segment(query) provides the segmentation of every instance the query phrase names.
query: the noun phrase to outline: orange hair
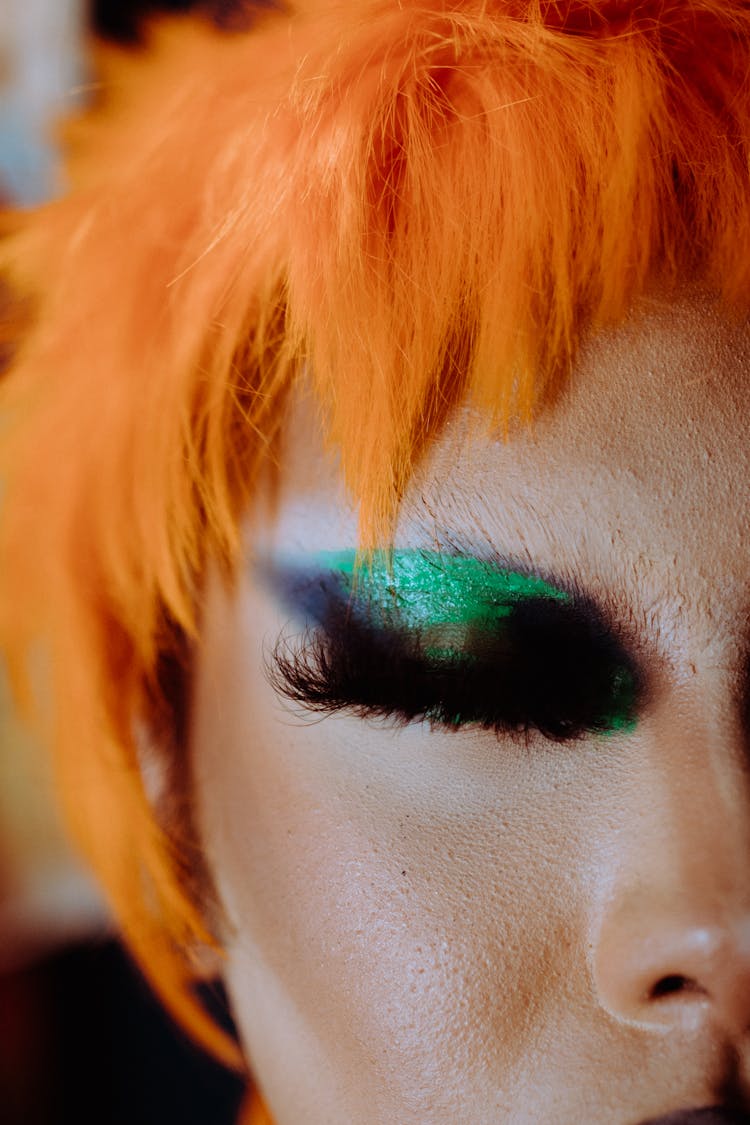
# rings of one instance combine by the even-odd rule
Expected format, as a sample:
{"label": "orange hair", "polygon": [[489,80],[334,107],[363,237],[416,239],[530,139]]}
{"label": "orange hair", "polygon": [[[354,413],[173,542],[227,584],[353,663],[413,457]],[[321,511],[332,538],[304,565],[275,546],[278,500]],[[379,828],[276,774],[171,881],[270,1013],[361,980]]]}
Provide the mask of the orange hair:
{"label": "orange hair", "polygon": [[194,999],[190,951],[213,941],[198,850],[180,809],[156,808],[145,788],[139,732],[149,727],[173,778],[190,774],[173,686],[198,628],[197,614],[206,559],[218,559],[230,573],[240,554],[239,522],[272,455],[290,389],[300,378],[312,381],[352,495],[360,505],[362,546],[387,540],[396,508],[420,452],[458,401],[472,400],[495,426],[530,417],[568,377],[582,334],[619,319],[654,280],[699,279],[741,310],[750,305],[750,6],[739,0],[344,0],[266,14],[251,30],[228,36],[187,18],[155,24],[146,54],[108,58],[100,104],[69,129],[71,187],[67,197],[17,219],[3,254],[11,285],[33,303],[34,320],[19,345],[2,393],[4,488],[0,562],[4,584],[0,632],[20,693],[30,656],[51,691],[50,734],[71,826],[111,897],[127,938],[158,991],[195,1035],[225,1058],[238,1060]]}

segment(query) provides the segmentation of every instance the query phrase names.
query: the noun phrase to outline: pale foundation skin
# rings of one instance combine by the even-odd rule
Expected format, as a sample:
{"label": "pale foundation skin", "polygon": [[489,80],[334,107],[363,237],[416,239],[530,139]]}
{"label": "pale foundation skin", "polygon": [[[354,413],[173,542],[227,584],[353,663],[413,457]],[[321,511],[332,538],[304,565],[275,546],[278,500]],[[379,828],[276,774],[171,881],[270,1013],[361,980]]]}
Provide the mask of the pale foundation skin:
{"label": "pale foundation skin", "polygon": [[[750,603],[750,329],[721,315],[709,298],[693,295],[672,302],[654,297],[629,323],[588,343],[568,391],[527,431],[496,441],[456,417],[423,465],[403,506],[396,543],[407,548],[449,542],[475,552],[489,548],[576,584],[606,607],[637,652],[651,689],[635,729],[562,747],[533,737],[526,746],[481,731],[439,732],[419,724],[399,730],[346,715],[306,719],[274,695],[263,672],[264,657],[289,618],[246,568],[233,594],[214,576],[209,586],[197,669],[192,748],[200,830],[227,916],[225,977],[251,1070],[257,1076],[277,1125],[583,1125],[628,1125],[681,1108],[720,1102],[727,1082],[738,1092],[750,1076],[750,781],[748,774]],[[355,546],[357,522],[332,465],[310,433],[309,412],[287,445],[278,517],[258,515],[249,529],[254,551],[306,552]],[[651,990],[669,975],[693,982],[660,999]]]}

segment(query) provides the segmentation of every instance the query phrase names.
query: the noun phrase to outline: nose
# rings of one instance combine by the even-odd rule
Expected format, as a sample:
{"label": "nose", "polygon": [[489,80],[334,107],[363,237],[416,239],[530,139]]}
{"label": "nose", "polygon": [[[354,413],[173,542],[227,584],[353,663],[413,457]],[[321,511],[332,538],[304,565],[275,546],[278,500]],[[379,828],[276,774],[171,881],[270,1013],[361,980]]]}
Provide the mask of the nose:
{"label": "nose", "polygon": [[679,1026],[688,1029],[708,1020],[720,1026],[732,1037],[742,1035],[750,1026],[750,914],[732,921],[718,918],[698,909],[656,912],[644,906],[638,915],[611,927],[599,950],[597,984],[601,1003],[612,1015],[623,1021],[667,1030]]}
{"label": "nose", "polygon": [[594,974],[600,1004],[619,1021],[666,1030],[712,1024],[734,1038],[750,1030],[750,806],[746,770],[723,749],[723,754],[707,740],[687,737],[682,746],[652,758],[647,778],[641,775],[639,808],[616,842],[614,873],[608,888],[594,943]]}

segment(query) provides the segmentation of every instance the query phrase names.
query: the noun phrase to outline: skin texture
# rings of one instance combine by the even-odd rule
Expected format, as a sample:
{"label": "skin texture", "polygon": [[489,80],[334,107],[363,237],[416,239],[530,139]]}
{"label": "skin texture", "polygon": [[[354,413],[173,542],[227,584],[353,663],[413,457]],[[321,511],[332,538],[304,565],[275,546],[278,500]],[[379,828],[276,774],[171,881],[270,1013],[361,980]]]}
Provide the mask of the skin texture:
{"label": "skin texture", "polygon": [[352,548],[357,517],[345,500],[334,464],[320,452],[303,402],[289,436],[277,508],[251,514],[247,568],[231,592],[215,575],[209,581],[195,686],[192,755],[199,826],[226,915],[223,970],[249,1061],[278,1125],[581,1124],[629,1125],[685,1107],[712,1104],[745,1089],[750,1018],[750,787],[747,768],[748,646],[750,639],[750,434],[750,330],[717,312],[710,298],[690,293],[674,301],[654,297],[626,324],[589,342],[570,386],[531,428],[497,441],[468,413],[454,418],[421,466],[403,506],[395,543],[405,549],[450,547],[515,560],[598,601],[644,672],[647,696],[635,727],[565,745],[474,730],[440,731],[342,715],[310,717],[273,694],[263,662],[290,615],[254,576],[253,558]]}

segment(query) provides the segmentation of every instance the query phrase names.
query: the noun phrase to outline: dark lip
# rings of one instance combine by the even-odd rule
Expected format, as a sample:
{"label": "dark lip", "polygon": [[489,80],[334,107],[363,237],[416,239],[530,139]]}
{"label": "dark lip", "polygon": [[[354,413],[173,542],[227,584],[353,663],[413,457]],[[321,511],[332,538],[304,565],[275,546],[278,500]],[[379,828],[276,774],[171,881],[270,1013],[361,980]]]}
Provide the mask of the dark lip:
{"label": "dark lip", "polygon": [[680,1110],[641,1122],[640,1125],[750,1125],[750,1113],[740,1109],[724,1106],[711,1106],[707,1107]]}

